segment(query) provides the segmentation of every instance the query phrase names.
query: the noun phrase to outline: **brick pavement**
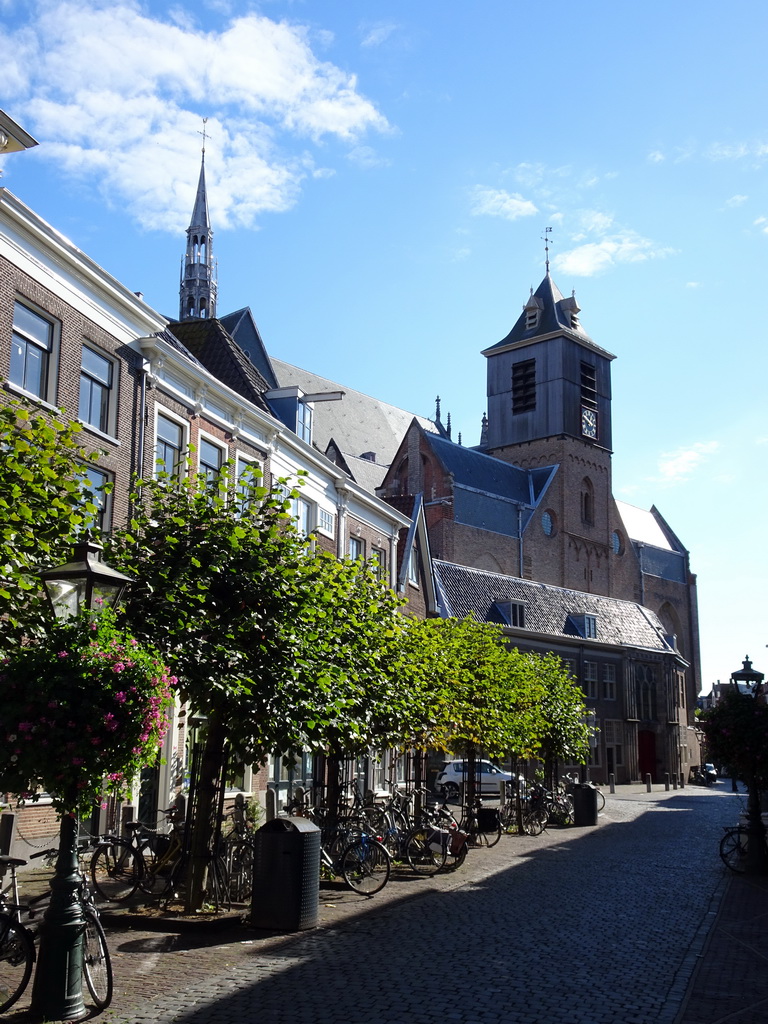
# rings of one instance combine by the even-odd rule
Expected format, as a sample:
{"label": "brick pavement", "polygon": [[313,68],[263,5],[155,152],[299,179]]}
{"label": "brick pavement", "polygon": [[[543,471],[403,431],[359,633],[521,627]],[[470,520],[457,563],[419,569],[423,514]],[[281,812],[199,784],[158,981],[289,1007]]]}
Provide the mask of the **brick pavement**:
{"label": "brick pavement", "polygon": [[[540,837],[504,837],[496,849],[472,851],[461,871],[427,880],[401,876],[370,901],[334,886],[321,888],[320,928],[293,936],[269,935],[243,928],[173,932],[109,927],[117,983],[115,1001],[102,1018],[110,1024],[284,1024],[349,1024],[363,1019],[381,1024],[447,1024],[712,1024],[754,1024],[768,1020],[768,985],[752,1002],[763,1001],[757,1016],[729,1017],[734,985],[744,986],[759,955],[735,957],[740,971],[724,965],[719,951],[756,900],[749,890],[729,912],[729,900],[720,905],[729,881],[716,853],[722,826],[736,820],[741,801],[721,785],[712,790],[690,787],[675,792],[622,786],[608,801],[597,827],[551,830]],[[754,949],[768,909],[768,885],[757,887],[765,898],[763,914],[754,913],[753,929],[740,948]],[[729,891],[730,898],[748,883],[738,878]],[[25,1020],[23,1010],[5,1017],[12,1024]],[[716,954],[718,970],[702,969]]]}

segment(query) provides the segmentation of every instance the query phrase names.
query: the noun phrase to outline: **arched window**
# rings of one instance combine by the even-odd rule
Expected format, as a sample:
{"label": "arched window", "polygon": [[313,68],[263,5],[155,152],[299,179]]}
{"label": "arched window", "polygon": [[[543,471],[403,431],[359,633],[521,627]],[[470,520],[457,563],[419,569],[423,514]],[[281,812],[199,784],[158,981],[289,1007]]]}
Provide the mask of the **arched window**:
{"label": "arched window", "polygon": [[582,481],[581,502],[581,518],[584,523],[592,525],[594,522],[594,489],[590,479],[586,478]]}

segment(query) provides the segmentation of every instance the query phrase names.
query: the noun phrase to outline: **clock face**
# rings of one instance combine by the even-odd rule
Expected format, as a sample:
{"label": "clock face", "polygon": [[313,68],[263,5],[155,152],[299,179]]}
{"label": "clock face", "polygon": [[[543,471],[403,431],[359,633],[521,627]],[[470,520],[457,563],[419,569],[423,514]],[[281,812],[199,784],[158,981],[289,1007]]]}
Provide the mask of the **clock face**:
{"label": "clock face", "polygon": [[593,409],[587,408],[582,408],[581,418],[582,430],[582,434],[586,437],[593,438],[597,438],[597,414]]}

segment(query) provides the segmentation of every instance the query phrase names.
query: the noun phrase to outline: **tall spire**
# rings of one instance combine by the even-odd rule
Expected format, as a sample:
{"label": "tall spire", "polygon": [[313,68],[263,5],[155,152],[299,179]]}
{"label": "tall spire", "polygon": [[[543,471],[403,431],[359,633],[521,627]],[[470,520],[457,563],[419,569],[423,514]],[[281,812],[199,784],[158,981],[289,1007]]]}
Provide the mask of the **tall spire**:
{"label": "tall spire", "polygon": [[207,135],[205,127],[207,119],[203,119],[203,140],[201,166],[192,218],[187,233],[187,244],[182,269],[180,289],[180,320],[191,318],[210,318],[216,315],[217,283],[216,278],[216,267],[213,257],[213,231],[210,226],[205,177],[205,142]]}

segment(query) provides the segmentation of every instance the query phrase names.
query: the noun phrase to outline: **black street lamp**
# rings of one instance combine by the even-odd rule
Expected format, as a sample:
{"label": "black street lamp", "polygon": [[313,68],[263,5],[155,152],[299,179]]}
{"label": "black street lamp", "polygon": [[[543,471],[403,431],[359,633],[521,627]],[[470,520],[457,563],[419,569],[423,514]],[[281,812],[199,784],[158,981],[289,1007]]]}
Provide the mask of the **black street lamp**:
{"label": "black street lamp", "polygon": [[[768,868],[765,845],[766,832],[762,817],[761,798],[757,780],[753,774],[747,781],[748,789],[747,814],[747,843],[746,870],[752,873],[759,874],[765,873]],[[765,704],[765,695],[762,688],[764,674],[752,668],[752,664],[747,655],[744,660],[742,669],[731,673],[731,682],[738,691],[738,683],[743,683],[752,689],[752,694],[756,702]]]}
{"label": "black street lamp", "polygon": [[[87,1014],[82,993],[84,919],[78,895],[80,880],[77,847],[77,825],[74,816],[65,813],[61,820],[58,855],[51,885],[51,899],[40,929],[40,946],[33,988],[31,1011],[42,1020],[68,1021],[80,1019]],[[63,621],[85,610],[97,614],[106,608],[117,606],[130,579],[100,560],[101,546],[87,535],[74,547],[72,562],[40,572],[54,616]]]}

